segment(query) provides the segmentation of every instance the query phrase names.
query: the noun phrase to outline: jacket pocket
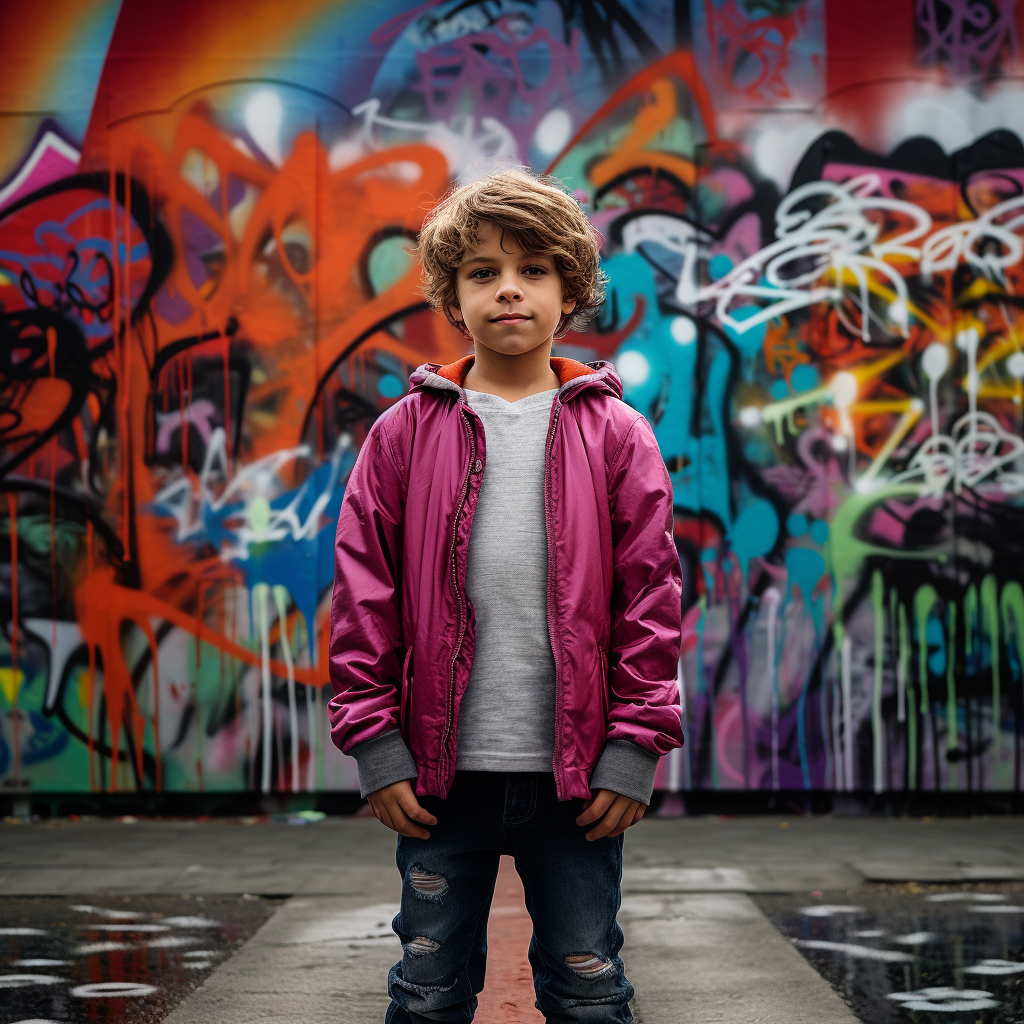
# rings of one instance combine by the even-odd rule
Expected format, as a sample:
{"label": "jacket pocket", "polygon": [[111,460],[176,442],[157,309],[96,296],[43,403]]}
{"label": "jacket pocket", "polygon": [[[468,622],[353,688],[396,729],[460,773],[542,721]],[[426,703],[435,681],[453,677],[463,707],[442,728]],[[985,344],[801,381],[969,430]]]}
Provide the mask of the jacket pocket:
{"label": "jacket pocket", "polygon": [[409,727],[411,715],[411,703],[412,661],[413,649],[411,645],[407,650],[404,658],[400,689],[400,728],[404,738],[408,741],[410,733]]}

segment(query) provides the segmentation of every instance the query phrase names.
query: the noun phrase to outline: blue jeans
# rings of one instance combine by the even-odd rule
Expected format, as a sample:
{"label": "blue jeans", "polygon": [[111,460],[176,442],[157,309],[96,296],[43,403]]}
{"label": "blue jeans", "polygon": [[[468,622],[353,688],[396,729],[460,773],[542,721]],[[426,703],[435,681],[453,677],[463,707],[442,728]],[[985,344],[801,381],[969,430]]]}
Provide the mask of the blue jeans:
{"label": "blue jeans", "polygon": [[396,860],[403,880],[401,911],[392,924],[403,945],[403,960],[390,971],[387,1023],[472,1022],[485,975],[487,921],[501,854],[512,855],[524,886],[526,902],[534,927],[529,953],[538,1007],[550,1024],[568,1022],[629,1024],[633,1019],[628,1004],[634,993],[618,956],[624,937],[615,919],[620,903],[623,836],[587,842],[584,829],[574,822],[583,809],[583,800],[558,801],[551,773],[457,772],[448,799],[422,798],[420,803],[439,819],[428,840],[399,837]]}

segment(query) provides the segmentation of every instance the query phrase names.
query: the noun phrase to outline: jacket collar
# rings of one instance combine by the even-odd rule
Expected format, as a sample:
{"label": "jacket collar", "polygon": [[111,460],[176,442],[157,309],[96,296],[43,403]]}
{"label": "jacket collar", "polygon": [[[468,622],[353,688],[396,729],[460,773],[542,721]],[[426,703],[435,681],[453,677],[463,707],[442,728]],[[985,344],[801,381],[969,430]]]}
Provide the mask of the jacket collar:
{"label": "jacket collar", "polygon": [[[551,357],[550,364],[560,380],[558,400],[565,401],[579,392],[593,386],[599,388],[613,397],[622,399],[622,385],[612,363],[602,360],[586,363],[564,357]],[[456,392],[461,400],[465,401],[464,382],[467,374],[475,359],[474,355],[468,355],[448,364],[424,363],[410,375],[411,391],[432,389]]]}

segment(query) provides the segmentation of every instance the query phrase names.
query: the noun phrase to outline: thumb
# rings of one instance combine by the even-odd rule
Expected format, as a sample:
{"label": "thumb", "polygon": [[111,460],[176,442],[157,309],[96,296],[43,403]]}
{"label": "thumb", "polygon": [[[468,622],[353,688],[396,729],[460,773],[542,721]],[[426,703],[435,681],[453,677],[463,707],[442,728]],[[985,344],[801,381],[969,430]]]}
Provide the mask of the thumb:
{"label": "thumb", "polygon": [[437,823],[437,819],[419,804],[414,793],[410,787],[406,792],[402,793],[399,799],[399,803],[406,815],[410,818],[422,824],[426,824],[433,825]]}

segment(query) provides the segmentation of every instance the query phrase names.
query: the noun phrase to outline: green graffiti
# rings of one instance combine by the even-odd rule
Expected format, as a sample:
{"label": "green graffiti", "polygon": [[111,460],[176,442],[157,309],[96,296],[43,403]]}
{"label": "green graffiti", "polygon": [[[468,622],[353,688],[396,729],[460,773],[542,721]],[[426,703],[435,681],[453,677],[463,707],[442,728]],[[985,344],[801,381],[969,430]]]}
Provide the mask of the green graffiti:
{"label": "green graffiti", "polygon": [[994,749],[997,754],[1000,748],[1001,740],[1000,706],[1001,698],[1000,665],[1000,640],[998,595],[997,584],[994,576],[990,574],[983,579],[981,586],[981,605],[985,628],[988,634],[991,657],[992,685],[992,721]]}
{"label": "green graffiti", "polygon": [[872,702],[872,725],[874,786],[876,793],[883,789],[884,748],[884,726],[882,716],[882,692],[885,628],[884,620],[885,612],[885,586],[882,572],[876,569],[872,577],[872,605],[874,613],[875,631],[874,658],[874,672]]}
{"label": "green graffiti", "polygon": [[917,713],[914,703],[914,688],[910,674],[911,648],[909,636],[909,628],[905,605],[899,604],[899,671],[906,687],[905,707],[908,725],[908,748],[907,752],[908,774],[908,786],[912,789],[917,789]]}
{"label": "green graffiti", "polygon": [[[21,557],[34,557],[40,559],[49,559],[52,546],[58,563],[67,570],[75,568],[80,562],[84,548],[86,528],[84,524],[58,518],[52,521],[48,515],[34,514],[19,514],[17,518],[18,545]],[[4,520],[0,525],[0,535],[8,535],[10,528],[9,521]]]}
{"label": "green graffiti", "polygon": [[1018,665],[1022,664],[1021,659],[1024,652],[1024,588],[1017,580],[1006,584],[1003,588],[1000,602],[1004,631],[1008,640],[1013,636],[1017,654]]}
{"label": "green graffiti", "polygon": [[915,595],[914,602],[915,621],[917,632],[919,672],[919,681],[921,692],[920,713],[924,715],[928,714],[929,704],[928,669],[927,660],[928,649],[927,636],[927,623],[933,608],[938,600],[936,592],[931,585],[925,585],[919,589]]}
{"label": "green graffiti", "polygon": [[968,587],[964,597],[964,641],[965,653],[969,659],[973,653],[973,643],[976,627],[978,612],[978,597],[976,585],[972,582]]}
{"label": "green graffiti", "polygon": [[901,484],[884,487],[865,495],[853,494],[847,499],[836,513],[830,530],[833,541],[830,547],[833,572],[837,582],[856,577],[863,569],[864,561],[872,555],[930,561],[945,561],[947,556],[935,550],[919,551],[906,551],[890,547],[884,547],[861,540],[856,535],[856,530],[866,513],[875,506],[894,499],[917,497],[920,489],[914,485]]}

